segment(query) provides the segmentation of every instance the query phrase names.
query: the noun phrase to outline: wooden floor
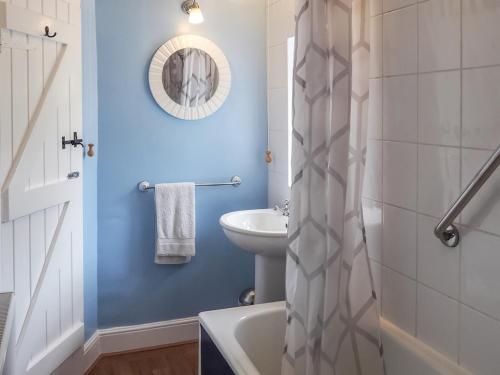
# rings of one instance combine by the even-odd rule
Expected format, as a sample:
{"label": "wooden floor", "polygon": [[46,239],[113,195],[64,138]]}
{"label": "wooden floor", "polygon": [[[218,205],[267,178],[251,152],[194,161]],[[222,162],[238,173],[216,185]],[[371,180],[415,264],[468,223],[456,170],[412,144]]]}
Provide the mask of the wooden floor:
{"label": "wooden floor", "polygon": [[198,343],[189,343],[181,345],[130,353],[106,356],[98,360],[96,364],[87,375],[197,375],[198,371]]}

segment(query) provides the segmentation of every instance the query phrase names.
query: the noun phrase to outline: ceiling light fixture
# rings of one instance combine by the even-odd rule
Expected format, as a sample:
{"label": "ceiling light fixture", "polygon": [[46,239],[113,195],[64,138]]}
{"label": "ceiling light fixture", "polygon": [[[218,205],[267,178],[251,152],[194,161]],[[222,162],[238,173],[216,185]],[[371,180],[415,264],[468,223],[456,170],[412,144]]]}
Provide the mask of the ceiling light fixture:
{"label": "ceiling light fixture", "polygon": [[184,13],[185,13],[190,16],[189,17],[188,21],[192,24],[198,24],[203,23],[204,19],[203,14],[199,5],[196,0],[187,0],[183,2],[181,7]]}

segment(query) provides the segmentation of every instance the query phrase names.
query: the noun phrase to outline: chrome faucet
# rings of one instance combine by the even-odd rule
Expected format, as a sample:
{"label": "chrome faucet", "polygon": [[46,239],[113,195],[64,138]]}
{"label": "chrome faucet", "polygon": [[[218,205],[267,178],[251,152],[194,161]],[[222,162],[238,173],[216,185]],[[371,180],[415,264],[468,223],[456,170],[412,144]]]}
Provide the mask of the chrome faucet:
{"label": "chrome faucet", "polygon": [[284,217],[285,216],[288,217],[289,215],[289,200],[285,200],[280,203],[280,204],[275,206],[274,209],[276,211],[280,211]]}

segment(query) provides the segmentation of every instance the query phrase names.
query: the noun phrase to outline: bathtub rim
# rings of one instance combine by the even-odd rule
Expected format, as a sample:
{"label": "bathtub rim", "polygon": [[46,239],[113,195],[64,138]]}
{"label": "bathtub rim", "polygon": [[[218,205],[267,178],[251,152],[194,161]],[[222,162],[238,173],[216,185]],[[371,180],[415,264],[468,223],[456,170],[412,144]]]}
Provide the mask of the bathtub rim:
{"label": "bathtub rim", "polygon": [[[235,334],[237,326],[240,322],[255,314],[261,315],[262,313],[280,311],[285,310],[285,302],[275,302],[263,304],[203,312],[199,314],[199,321],[235,374],[240,375],[261,375],[258,370],[240,345]],[[395,341],[405,349],[410,351],[419,358],[429,364],[443,375],[473,375],[473,374],[415,337],[407,333],[384,318],[380,318],[381,334]]]}
{"label": "bathtub rim", "polygon": [[396,342],[404,349],[412,352],[417,357],[428,364],[442,375],[475,375],[459,365],[447,357],[423,342],[416,337],[409,334],[389,321],[383,318],[379,318],[380,324],[381,334]]}
{"label": "bathtub rim", "polygon": [[260,314],[264,312],[281,311],[285,309],[285,302],[274,302],[272,303],[261,304],[250,306],[238,307],[226,309],[203,312],[199,314],[200,323],[216,346],[235,374],[240,375],[260,375],[260,373],[243,349],[239,343],[235,334],[238,323],[254,314]]}

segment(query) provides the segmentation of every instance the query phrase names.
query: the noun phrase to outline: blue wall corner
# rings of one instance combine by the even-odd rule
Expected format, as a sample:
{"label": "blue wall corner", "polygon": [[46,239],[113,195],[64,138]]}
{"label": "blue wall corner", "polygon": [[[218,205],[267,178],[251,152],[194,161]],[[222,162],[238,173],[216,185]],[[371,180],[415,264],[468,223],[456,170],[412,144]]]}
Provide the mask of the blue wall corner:
{"label": "blue wall corner", "polygon": [[[99,0],[96,5],[98,53],[99,97],[99,138],[100,142],[98,176],[98,326],[102,328],[158,321],[197,315],[199,311],[235,306],[240,291],[253,285],[254,269],[253,256],[235,247],[226,239],[217,220],[223,213],[236,210],[266,207],[267,203],[267,169],[263,157],[267,144],[266,73],[266,0],[204,0],[201,4],[206,23],[197,26],[189,25],[178,1],[154,0],[139,3],[131,0]],[[193,33],[211,39],[224,51],[230,63],[233,75],[232,90],[224,106],[211,117],[193,122],[178,120],[168,115],[156,104],[149,91],[147,73],[151,57],[164,42],[178,34]],[[206,181],[225,181],[235,174],[242,176],[243,185],[239,187],[198,188],[196,194],[197,236],[197,254],[189,264],[180,266],[162,266],[154,264],[154,220],[153,193],[139,193],[136,187],[138,181],[148,178],[151,182]]]}
{"label": "blue wall corner", "polygon": [[[84,301],[85,335],[87,339],[97,330],[97,221],[97,177],[98,153],[92,158],[85,157],[83,166],[84,170],[83,194],[84,204]],[[81,6],[82,10],[82,47],[83,69],[83,132],[85,143],[91,143],[98,144],[98,121],[97,68],[96,32],[95,21],[95,0],[82,0]]]}

